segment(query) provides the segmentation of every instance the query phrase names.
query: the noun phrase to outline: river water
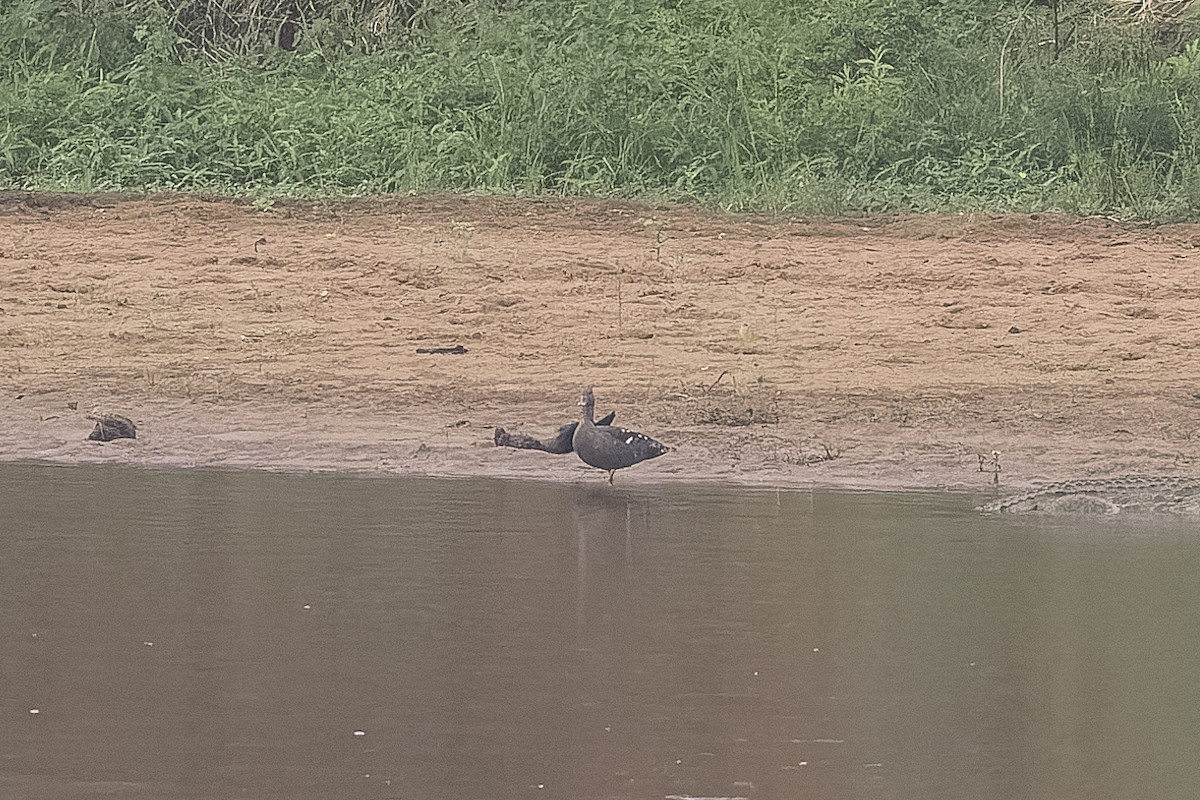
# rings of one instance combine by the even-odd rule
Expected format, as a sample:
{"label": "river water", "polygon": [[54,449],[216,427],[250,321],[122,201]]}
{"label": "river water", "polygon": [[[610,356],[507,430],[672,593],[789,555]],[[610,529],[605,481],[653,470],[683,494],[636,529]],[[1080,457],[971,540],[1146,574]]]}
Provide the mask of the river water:
{"label": "river water", "polygon": [[0,798],[287,798],[834,798],[1200,798],[1200,527],[1194,521],[1135,518],[979,517],[966,495],[775,492],[701,486],[563,485],[499,481],[7,465],[0,472]]}

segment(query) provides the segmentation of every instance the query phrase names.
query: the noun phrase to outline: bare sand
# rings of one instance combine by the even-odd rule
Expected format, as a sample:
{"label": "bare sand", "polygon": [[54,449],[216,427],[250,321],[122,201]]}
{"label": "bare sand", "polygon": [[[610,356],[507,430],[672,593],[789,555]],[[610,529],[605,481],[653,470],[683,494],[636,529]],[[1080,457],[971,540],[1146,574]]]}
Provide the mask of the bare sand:
{"label": "bare sand", "polygon": [[[599,411],[618,409],[618,423],[669,443],[674,452],[621,473],[616,483],[683,481],[786,487],[990,489],[1023,487],[1046,480],[1130,474],[1196,474],[1200,445],[1200,224],[1149,227],[1055,216],[930,216],[833,221],[735,216],[617,202],[449,197],[254,205],[186,196],[133,199],[0,193],[0,460],[508,477],[567,481],[604,480],[576,458],[494,447],[495,425],[544,437],[575,417],[580,387],[595,384]],[[90,410],[127,414],[140,424],[138,441],[86,442]],[[462,344],[462,355],[417,354],[417,348]]]}

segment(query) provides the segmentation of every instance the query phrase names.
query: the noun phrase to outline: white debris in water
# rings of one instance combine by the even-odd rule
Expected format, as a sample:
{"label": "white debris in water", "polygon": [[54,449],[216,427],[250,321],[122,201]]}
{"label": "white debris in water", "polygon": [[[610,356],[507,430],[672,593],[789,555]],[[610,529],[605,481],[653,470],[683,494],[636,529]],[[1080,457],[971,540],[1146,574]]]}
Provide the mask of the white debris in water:
{"label": "white debris in water", "polygon": [[306,604],[302,607],[304,611],[305,610],[309,610],[311,609],[311,605],[310,604]]}
{"label": "white debris in water", "polygon": [[815,647],[814,646],[813,651],[814,653],[820,651],[819,648]]}
{"label": "white debris in water", "polygon": [[28,711],[32,715],[36,715],[40,713],[40,709],[38,708],[33,708]]}
{"label": "white debris in water", "polygon": [[365,731],[361,730],[355,730],[352,734],[357,737],[365,736]]}
{"label": "white debris in water", "polygon": [[142,644],[147,647],[153,647],[154,643],[153,641],[143,641]]}

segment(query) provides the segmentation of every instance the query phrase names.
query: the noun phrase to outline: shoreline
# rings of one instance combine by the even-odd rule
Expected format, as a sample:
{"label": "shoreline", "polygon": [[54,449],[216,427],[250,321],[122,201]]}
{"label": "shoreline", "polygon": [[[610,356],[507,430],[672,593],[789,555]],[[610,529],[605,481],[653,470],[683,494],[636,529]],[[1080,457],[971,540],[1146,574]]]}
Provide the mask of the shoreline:
{"label": "shoreline", "polygon": [[[31,462],[65,465],[110,465],[156,469],[258,470],[293,473],[341,472],[350,474],[444,478],[487,478],[571,483],[604,482],[604,472],[583,465],[574,454],[559,455],[494,446],[492,412],[432,415],[430,427],[398,421],[395,414],[362,409],[322,410],[314,415],[305,407],[253,404],[181,405],[157,400],[135,410],[132,401],[108,409],[132,415],[140,428],[138,440],[86,441],[92,425],[82,410],[72,410],[50,397],[21,400],[21,410],[0,407],[0,425],[11,430],[26,428],[36,419],[36,436],[11,437],[0,443],[0,463]],[[617,473],[617,485],[686,483],[764,489],[872,491],[945,491],[983,496],[1003,495],[1054,481],[1088,477],[1189,474],[1176,454],[1136,437],[1098,449],[1096,439],[1075,435],[1040,441],[1026,434],[1003,441],[1012,450],[986,450],[985,433],[955,427],[934,438],[925,430],[880,426],[866,434],[846,428],[829,430],[831,459],[816,439],[805,448],[780,449],[787,432],[796,426],[787,422],[737,430],[734,441],[725,430],[715,443],[710,429],[654,431],[673,447],[668,455]],[[508,428],[545,436],[567,419],[533,422],[545,412],[533,407],[507,411]],[[994,485],[996,451],[1001,465],[999,483]]]}

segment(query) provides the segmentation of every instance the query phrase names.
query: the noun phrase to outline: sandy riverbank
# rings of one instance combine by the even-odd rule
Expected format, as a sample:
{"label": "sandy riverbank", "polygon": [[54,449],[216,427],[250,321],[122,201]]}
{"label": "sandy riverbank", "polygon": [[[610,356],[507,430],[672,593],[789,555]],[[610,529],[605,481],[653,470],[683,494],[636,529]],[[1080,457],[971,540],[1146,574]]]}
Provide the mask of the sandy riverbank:
{"label": "sandy riverbank", "polygon": [[[999,451],[1001,488],[1072,477],[1200,472],[1200,224],[1147,228],[1059,217],[956,216],[832,221],[745,218],[620,203],[466,198],[279,204],[268,209],[189,197],[131,200],[0,194],[0,426],[0,459],[524,477],[555,480],[602,480],[575,459],[493,447],[494,425],[545,435],[574,416],[580,386],[595,384],[599,409],[676,447],[671,455],[622,473],[617,482],[684,480],[775,486],[987,489],[993,480],[991,451]],[[133,416],[143,433],[137,442],[90,443],[85,413],[96,407]],[[416,348],[465,345],[464,355],[418,355]]]}

